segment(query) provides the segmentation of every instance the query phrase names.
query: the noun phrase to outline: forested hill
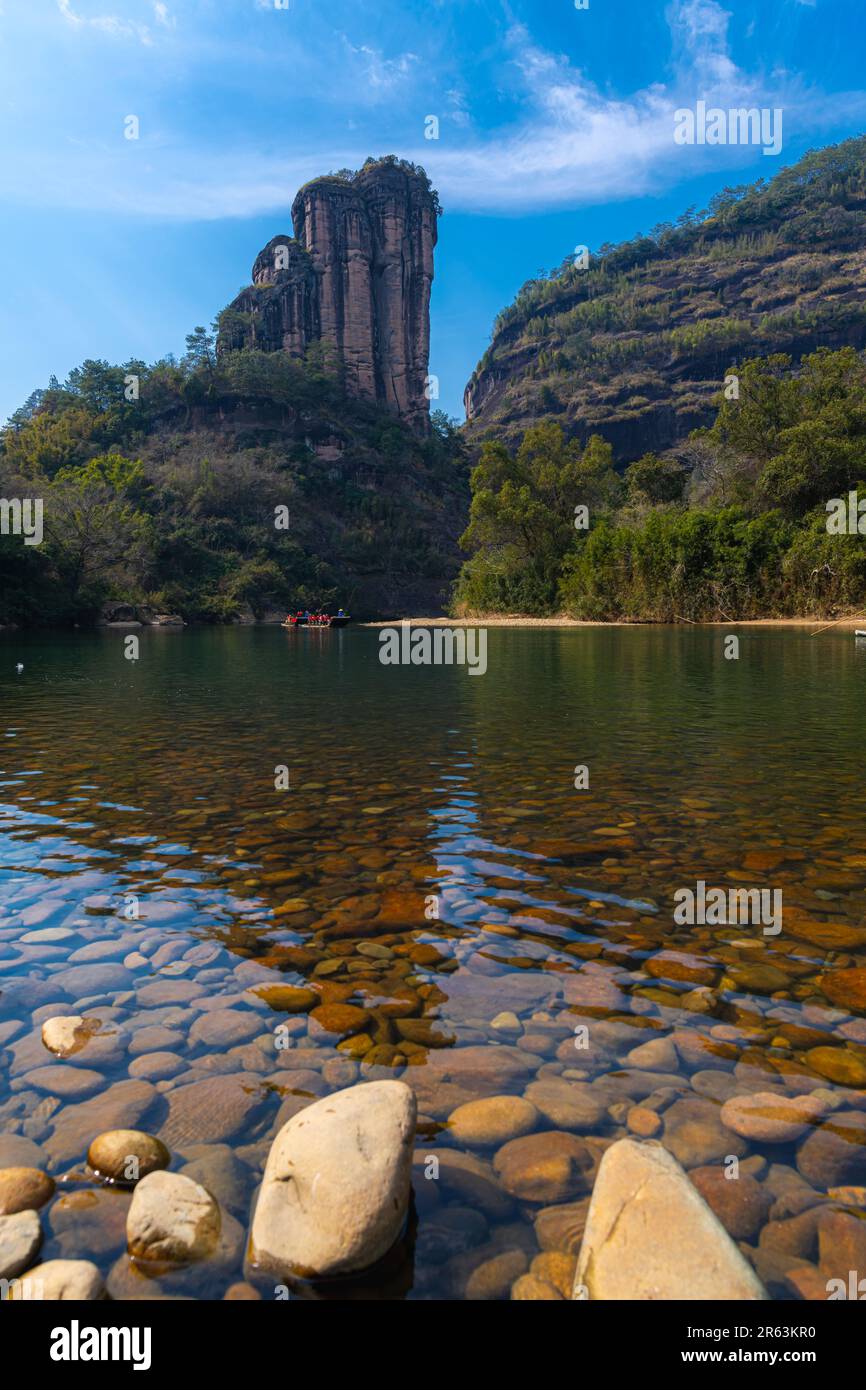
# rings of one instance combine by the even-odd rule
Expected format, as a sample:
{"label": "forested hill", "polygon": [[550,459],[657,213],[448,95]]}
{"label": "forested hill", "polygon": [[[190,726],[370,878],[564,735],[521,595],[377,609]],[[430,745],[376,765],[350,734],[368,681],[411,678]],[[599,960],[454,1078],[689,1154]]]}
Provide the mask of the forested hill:
{"label": "forested hill", "polygon": [[796,360],[819,347],[866,346],[866,136],[809,154],[768,181],[722,190],[705,210],[688,209],[677,221],[616,247],[604,245],[582,270],[571,256],[549,276],[530,280],[496,320],[491,343],[466,389],[469,438],[491,435],[516,444],[528,426],[552,419],[583,444],[595,433],[610,443],[619,465],[652,450],[664,451],[715,417],[714,398],[731,363],[782,352]]}
{"label": "forested hill", "polygon": [[312,344],[304,359],[247,349],[215,356],[213,336],[202,327],[189,336],[185,358],[154,363],[91,361],[31,397],[0,434],[0,497],[41,500],[45,512],[42,544],[26,545],[20,535],[0,535],[0,624],[38,625],[93,621],[119,604],[140,614],[175,613],[187,621],[223,622],[273,618],[291,608],[344,606],[360,617],[443,610],[459,560],[457,542],[468,506],[468,471],[463,443],[453,424],[437,412],[430,437],[421,439],[405,424],[373,403],[351,399],[324,344]]}

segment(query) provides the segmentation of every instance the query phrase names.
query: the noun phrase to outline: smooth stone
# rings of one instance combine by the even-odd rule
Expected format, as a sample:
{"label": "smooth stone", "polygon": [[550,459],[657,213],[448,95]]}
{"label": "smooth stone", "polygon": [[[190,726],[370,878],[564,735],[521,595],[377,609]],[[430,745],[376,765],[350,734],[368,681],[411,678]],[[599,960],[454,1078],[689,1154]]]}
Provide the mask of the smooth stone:
{"label": "smooth stone", "polygon": [[561,1251],[546,1251],[535,1256],[530,1266],[530,1274],[556,1289],[562,1298],[571,1299],[577,1260],[574,1256]]}
{"label": "smooth stone", "polygon": [[538,1211],[534,1224],[535,1235],[540,1249],[544,1252],[563,1252],[573,1257],[577,1255],[583,1238],[590,1201],[588,1196],[576,1202],[565,1204],[556,1204]]}
{"label": "smooth stone", "polygon": [[809,1050],[805,1056],[805,1061],[814,1072],[838,1085],[860,1088],[866,1087],[866,1059],[843,1047],[822,1046]]}
{"label": "smooth stone", "polygon": [[39,1301],[96,1301],[104,1296],[104,1283],[98,1268],[90,1261],[57,1259],[36,1266],[26,1273],[11,1293],[11,1297],[16,1300]]}
{"label": "smooth stone", "polygon": [[150,1108],[158,1094],[151,1083],[141,1080],[119,1081],[97,1096],[73,1106],[67,1106],[58,1113],[53,1133],[44,1141],[44,1150],[56,1164],[61,1164],[83,1157],[94,1135],[108,1130],[134,1128]]}
{"label": "smooth stone", "polygon": [[42,1233],[39,1217],[35,1210],[21,1210],[13,1214],[0,1216],[0,1279],[11,1279],[23,1272],[31,1264],[39,1249],[42,1239]]}
{"label": "smooth stone", "polygon": [[0,1169],[21,1167],[26,1168],[41,1168],[44,1156],[40,1147],[31,1140],[22,1135],[4,1134],[0,1133]]}
{"label": "smooth stone", "polygon": [[277,1012],[296,1013],[305,1013],[315,1008],[319,1001],[319,997],[316,991],[307,988],[284,985],[271,985],[252,989],[252,993],[267,1004],[270,1009]]}
{"label": "smooth stone", "polygon": [[547,1281],[530,1272],[519,1277],[512,1286],[510,1296],[511,1301],[564,1301],[566,1297],[558,1288]]}
{"label": "smooth stone", "polygon": [[158,1134],[170,1149],[182,1149],[193,1143],[213,1143],[232,1138],[245,1130],[261,1109],[265,1099],[260,1084],[251,1073],[235,1072],[178,1086],[167,1093],[168,1115]]}
{"label": "smooth stone", "polygon": [[28,1167],[8,1167],[0,1169],[0,1215],[5,1216],[28,1210],[38,1210],[53,1196],[55,1188],[54,1180],[40,1170]]}
{"label": "smooth stone", "polygon": [[87,1161],[91,1169],[100,1176],[122,1184],[135,1184],[151,1172],[169,1167],[171,1160],[170,1152],[160,1140],[142,1131],[130,1129],[116,1129],[101,1134],[95,1138],[88,1149]]}
{"label": "smooth stone", "polygon": [[102,1073],[81,1067],[46,1066],[26,1073],[26,1083],[40,1091],[66,1099],[74,1099],[83,1098],[101,1089],[105,1084],[105,1078]]}
{"label": "smooth stone", "polygon": [[132,1036],[129,1046],[129,1054],[134,1057],[153,1052],[174,1051],[185,1046],[185,1036],[176,1030],[161,1024],[149,1024],[145,1026],[137,1028]]}
{"label": "smooth stone", "polygon": [[513,1096],[495,1096],[462,1105],[452,1112],[448,1121],[449,1131],[457,1142],[468,1147],[497,1148],[514,1138],[521,1137],[533,1131],[538,1124],[539,1112],[529,1100]]}
{"label": "smooth stone", "polygon": [[176,1173],[152,1171],[137,1184],[127,1218],[127,1245],[129,1253],[135,1259],[148,1263],[187,1263],[204,1259],[215,1251],[220,1238],[221,1222],[219,1206],[210,1193],[191,1179]]}
{"label": "smooth stone", "polygon": [[820,988],[831,1002],[841,1008],[854,1012],[866,1012],[866,968],[858,967],[853,969],[835,970],[821,976],[818,982]]}
{"label": "smooth stone", "polygon": [[57,1253],[63,1257],[74,1258],[85,1251],[92,1257],[115,1257],[126,1248],[126,1218],[132,1194],[117,1187],[85,1188],[70,1186],[60,1194],[47,1215],[53,1240],[59,1248]]}
{"label": "smooth stone", "polygon": [[531,1103],[551,1125],[560,1130],[593,1131],[605,1123],[607,1116],[607,1107],[603,1096],[589,1084],[566,1080],[556,1076],[549,1076],[530,1084],[525,1093],[525,1099]]}
{"label": "smooth stone", "polygon": [[344,1003],[322,1004],[310,1012],[310,1036],[315,1037],[324,1034],[345,1037],[364,1031],[372,1021],[372,1016],[368,1010]]}
{"label": "smooth stone", "polygon": [[693,1301],[766,1300],[768,1295],[748,1263],[674,1157],[658,1144],[621,1139],[609,1148],[602,1159],[592,1196],[575,1277],[573,1297],[580,1298],[585,1288],[590,1300]]}
{"label": "smooth stone", "polygon": [[640,1045],[628,1053],[625,1060],[627,1066],[645,1070],[661,1072],[676,1072],[679,1066],[679,1055],[673,1042],[668,1038],[656,1038]]}
{"label": "smooth stone", "polygon": [[449,976],[445,988],[448,996],[449,1018],[453,1023],[470,1017],[494,1017],[501,1013],[510,1013],[518,1016],[545,1007],[562,993],[563,983],[574,977],[558,973],[524,970],[487,976],[465,971]]}
{"label": "smooth stone", "polygon": [[707,1035],[696,1029],[678,1029],[670,1037],[683,1064],[696,1073],[710,1068],[726,1072],[731,1070],[738,1057],[738,1049],[728,1042]]}
{"label": "smooth stone", "polygon": [[772,994],[785,989],[790,985],[790,977],[777,967],[768,963],[743,961],[725,966],[726,973],[733,982],[738,991],[766,995]]}
{"label": "smooth stone", "polygon": [[68,928],[57,927],[40,929],[29,932],[19,938],[19,944],[36,944],[43,945],[64,942],[76,937],[76,933]]}
{"label": "smooth stone", "polygon": [[403,1231],[409,1200],[416,1103],[412,1091],[400,1081],[379,1081],[357,1085],[320,1100],[289,1121],[273,1141],[251,1228],[251,1260],[257,1268],[280,1277],[295,1274],[325,1277],[367,1269],[387,1253]]}
{"label": "smooth stone", "polygon": [[502,1011],[493,1018],[490,1027],[497,1031],[519,1033],[521,1030],[521,1024],[515,1013],[508,1011]]}
{"label": "smooth stone", "polygon": [[74,1000],[130,989],[134,984],[134,975],[120,964],[92,964],[73,966],[63,971],[59,978],[65,993]]}
{"label": "smooth stone", "polygon": [[820,1189],[866,1183],[866,1114],[859,1111],[838,1111],[828,1118],[805,1138],[798,1149],[796,1161],[799,1173],[813,1186]]}
{"label": "smooth stone", "polygon": [[784,915],[784,929],[786,934],[820,947],[826,950],[839,951],[856,951],[866,946],[866,930],[840,922],[821,922],[800,918],[799,914],[786,909]]}
{"label": "smooth stone", "polygon": [[70,1016],[55,1016],[45,1021],[42,1026],[41,1033],[42,1042],[46,1048],[57,1056],[66,1057],[82,1049],[88,1040],[89,1034],[86,1020],[80,1014]]}
{"label": "smooth stone", "polygon": [[520,1200],[547,1204],[566,1201],[587,1189],[595,1158],[588,1147],[573,1134],[555,1131],[548,1131],[510,1141],[496,1152],[493,1162],[494,1170],[505,1190]]}
{"label": "smooth stone", "polygon": [[440,1048],[453,1046],[456,1040],[455,1034],[449,1031],[440,1023],[431,1019],[398,1018],[393,1021],[400,1038],[424,1047]]}
{"label": "smooth stone", "polygon": [[742,1083],[728,1073],[712,1069],[694,1072],[691,1077],[691,1085],[695,1093],[703,1097],[723,1103],[741,1092]]}
{"label": "smooth stone", "polygon": [[713,986],[719,978],[719,967],[705,958],[679,951],[665,949],[648,958],[644,963],[644,968],[649,975],[658,979],[689,983],[695,986]]}
{"label": "smooth stone", "polygon": [[138,1056],[130,1064],[128,1068],[129,1075],[134,1078],[142,1078],[153,1082],[173,1078],[185,1069],[186,1064],[182,1058],[170,1051],[156,1051]]}
{"label": "smooth stone", "polygon": [[470,1101],[521,1088],[535,1073],[536,1063],[530,1055],[506,1044],[491,1046],[464,1046],[447,1049],[436,1049],[428,1054],[423,1066],[412,1066],[407,1069],[404,1079],[415,1090],[420,1111],[436,1119],[445,1119],[457,1107]]}
{"label": "smooth stone", "polygon": [[714,1166],[690,1170],[689,1178],[731,1237],[738,1241],[752,1241],[766,1222],[774,1200],[772,1194],[759,1182],[741,1171],[737,1177],[728,1177],[724,1168]]}
{"label": "smooth stone", "polygon": [[720,1108],[711,1101],[695,1097],[677,1101],[664,1112],[664,1145],[684,1168],[699,1167],[722,1161],[731,1156],[744,1157],[749,1147],[742,1137],[734,1134],[721,1123]]}
{"label": "smooth stone", "polygon": [[810,1095],[790,1097],[769,1092],[756,1092],[732,1097],[722,1107],[720,1116],[722,1124],[744,1138],[763,1143],[789,1143],[799,1139],[825,1115],[827,1106]]}
{"label": "smooth stone", "polygon": [[523,1250],[515,1249],[500,1252],[476,1266],[467,1280],[464,1292],[464,1296],[467,1301],[491,1301],[508,1299],[512,1285],[527,1269],[529,1261]]}
{"label": "smooth stone", "polygon": [[98,1065],[113,1065],[119,1062],[127,1046],[127,1037],[105,1018],[111,1015],[112,1010],[102,1009],[99,1015],[84,1016],[78,1015],[51,1017],[42,1024],[41,1040],[45,1048],[64,1060],[68,1060],[73,1066],[84,1068],[85,1064]]}
{"label": "smooth stone", "polygon": [[191,1003],[206,993],[206,986],[188,981],[163,978],[139,987],[137,993],[138,1002],[145,1007],[157,1007],[163,1005],[186,1004]]}
{"label": "smooth stone", "polygon": [[503,1221],[513,1213],[514,1200],[504,1191],[490,1163],[471,1154],[456,1150],[444,1149],[437,1151],[416,1151],[413,1162],[415,1191],[422,1194],[428,1185],[440,1190],[448,1199],[455,1198],[483,1213],[485,1217],[494,1222]]}
{"label": "smooth stone", "polygon": [[862,1279],[866,1264],[866,1222],[851,1213],[829,1210],[821,1213],[818,1232],[819,1250],[819,1267],[828,1278],[842,1278],[848,1288],[850,1271],[858,1270],[858,1279]]}
{"label": "smooth stone", "polygon": [[112,960],[128,951],[135,938],[131,934],[125,937],[95,941],[81,947],[68,956],[69,964],[74,965]]}
{"label": "smooth stone", "polygon": [[[443,1208],[433,1205],[421,1213],[423,1219],[416,1248],[416,1258],[423,1262],[439,1265],[482,1244],[489,1236],[489,1224],[483,1213],[467,1207],[453,1206]],[[433,1184],[428,1184],[427,1191],[433,1190]]]}
{"label": "smooth stone", "polygon": [[656,1111],[640,1106],[634,1106],[628,1113],[626,1120],[627,1127],[631,1133],[640,1138],[655,1138],[663,1131],[663,1120]]}
{"label": "smooth stone", "polygon": [[186,1150],[184,1156],[191,1160],[177,1171],[202,1186],[216,1198],[220,1204],[245,1221],[248,1215],[250,1189],[252,1174],[248,1166],[237,1158],[233,1150],[228,1145],[218,1144],[214,1145],[194,1145]]}
{"label": "smooth stone", "polygon": [[566,1004],[580,1012],[585,1009],[605,1011],[613,1011],[628,1008],[628,997],[619,987],[612,978],[608,978],[606,974],[584,969],[579,972],[559,976],[563,983],[563,993]]}
{"label": "smooth stone", "polygon": [[194,1022],[190,1030],[189,1037],[191,1043],[202,1042],[209,1046],[229,1047],[261,1035],[263,1027],[262,1021],[256,1014],[233,1009],[224,1009],[205,1013]]}

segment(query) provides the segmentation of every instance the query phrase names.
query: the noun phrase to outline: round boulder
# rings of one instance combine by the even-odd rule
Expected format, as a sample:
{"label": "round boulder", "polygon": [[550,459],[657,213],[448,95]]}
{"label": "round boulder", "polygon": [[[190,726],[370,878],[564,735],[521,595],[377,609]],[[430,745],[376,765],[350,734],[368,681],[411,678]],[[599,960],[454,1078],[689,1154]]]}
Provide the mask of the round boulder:
{"label": "round boulder", "polygon": [[143,1262],[178,1264],[204,1259],[216,1249],[220,1237],[221,1219],[218,1204],[209,1192],[191,1179],[176,1173],[153,1171],[141,1180],[136,1187],[127,1218],[127,1244],[130,1255]]}
{"label": "round boulder", "polygon": [[459,1143],[470,1148],[498,1148],[512,1139],[524,1136],[536,1128],[539,1117],[538,1110],[529,1100],[514,1096],[496,1096],[463,1104],[451,1113],[448,1123],[450,1132]]}
{"label": "round boulder", "polygon": [[39,1169],[24,1167],[0,1168],[0,1216],[10,1215],[27,1210],[36,1210],[45,1205],[55,1191],[55,1181]]}
{"label": "round boulder", "polygon": [[357,1085],[314,1103],[289,1120],[278,1133],[270,1150],[252,1224],[251,1263],[276,1277],[328,1277],[366,1269],[381,1259],[396,1242],[405,1224],[409,1198],[416,1106],[412,1090],[400,1081],[378,1081]]}
{"label": "round boulder", "polygon": [[87,1161],[90,1167],[97,1175],[122,1185],[133,1185],[154,1171],[168,1168],[170,1161],[170,1152],[160,1140],[142,1131],[119,1129],[105,1132],[94,1139],[88,1150]]}

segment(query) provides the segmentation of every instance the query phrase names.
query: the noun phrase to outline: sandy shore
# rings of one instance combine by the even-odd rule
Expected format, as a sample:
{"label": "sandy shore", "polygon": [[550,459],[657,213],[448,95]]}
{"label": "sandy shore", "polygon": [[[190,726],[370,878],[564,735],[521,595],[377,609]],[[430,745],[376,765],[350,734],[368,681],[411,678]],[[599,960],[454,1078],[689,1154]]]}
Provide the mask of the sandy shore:
{"label": "sandy shore", "polygon": [[654,627],[681,626],[736,628],[797,628],[806,627],[818,631],[866,629],[866,613],[833,620],[806,617],[719,621],[694,623],[684,619],[680,623],[670,624],[624,620],[615,622],[579,620],[566,617],[537,618],[512,615],[492,615],[488,617],[457,618],[420,616],[362,623],[358,626],[377,628],[397,626],[404,621],[410,622],[413,626],[554,628]]}

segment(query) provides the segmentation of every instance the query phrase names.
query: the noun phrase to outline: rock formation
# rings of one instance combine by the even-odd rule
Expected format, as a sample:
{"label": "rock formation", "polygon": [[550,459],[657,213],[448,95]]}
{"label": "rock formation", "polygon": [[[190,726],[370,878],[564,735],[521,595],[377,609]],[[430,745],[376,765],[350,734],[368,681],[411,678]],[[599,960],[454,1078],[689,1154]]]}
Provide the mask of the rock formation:
{"label": "rock formation", "polygon": [[333,175],[315,179],[299,191],[292,208],[295,237],[277,236],[259,254],[253,266],[252,283],[229,307],[221,321],[219,352],[246,347],[301,356],[318,340],[334,348],[350,395],[379,403],[423,434],[429,430],[429,307],[439,204],[424,172],[414,166],[389,159],[369,162],[355,175]]}

